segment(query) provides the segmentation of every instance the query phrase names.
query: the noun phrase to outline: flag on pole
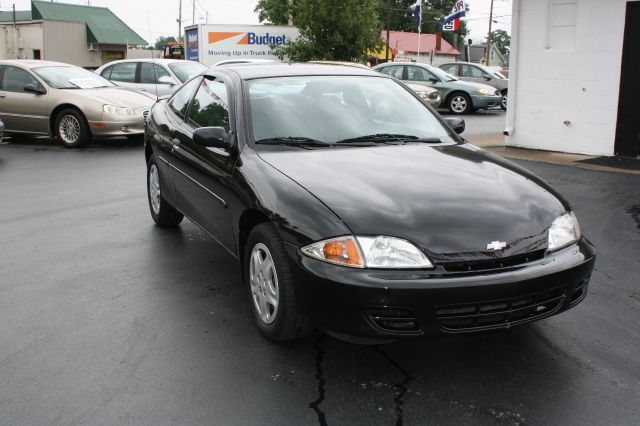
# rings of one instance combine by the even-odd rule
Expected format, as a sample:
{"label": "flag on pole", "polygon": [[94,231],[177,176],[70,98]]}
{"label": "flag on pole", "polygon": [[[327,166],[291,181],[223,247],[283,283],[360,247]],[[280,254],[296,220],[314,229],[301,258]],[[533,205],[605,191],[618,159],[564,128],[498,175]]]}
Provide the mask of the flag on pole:
{"label": "flag on pole", "polygon": [[450,31],[459,30],[460,26],[460,18],[466,17],[465,7],[464,0],[457,0],[450,14],[446,16],[442,27],[443,31]]}
{"label": "flag on pole", "polygon": [[420,26],[421,28],[421,1],[415,5],[414,12],[414,17],[419,28]]}

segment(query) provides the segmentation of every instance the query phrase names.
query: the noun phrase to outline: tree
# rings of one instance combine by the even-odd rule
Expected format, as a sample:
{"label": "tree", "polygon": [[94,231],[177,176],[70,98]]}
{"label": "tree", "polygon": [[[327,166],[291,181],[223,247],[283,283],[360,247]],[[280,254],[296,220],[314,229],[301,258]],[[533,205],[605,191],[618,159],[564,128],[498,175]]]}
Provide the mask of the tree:
{"label": "tree", "polygon": [[[289,40],[284,46],[276,46],[273,50],[274,54],[281,58],[287,57],[295,61],[324,60],[349,61],[366,61],[369,51],[379,48],[382,43],[380,32],[382,28],[378,12],[379,0],[361,0],[357,2],[341,0],[294,0],[291,5],[290,10],[294,25],[300,30],[300,36],[295,40]],[[270,10],[275,12],[265,12],[270,22],[278,21],[283,18],[279,9],[265,9],[266,3],[273,5],[282,0],[261,0],[258,12]]]}
{"label": "tree", "polygon": [[288,19],[290,11],[289,8],[289,0],[259,0],[259,1],[254,10],[254,11],[258,13],[259,22],[263,23],[264,22],[270,23],[276,25],[284,25],[288,24]]}
{"label": "tree", "polygon": [[168,36],[162,36],[158,37],[154,45],[154,49],[157,50],[163,50],[166,43],[169,42],[174,42],[176,41],[175,37],[171,36],[167,37]]}
{"label": "tree", "polygon": [[491,40],[492,44],[496,46],[503,55],[508,53],[510,51],[510,47],[511,37],[506,31],[499,29],[491,32]]}

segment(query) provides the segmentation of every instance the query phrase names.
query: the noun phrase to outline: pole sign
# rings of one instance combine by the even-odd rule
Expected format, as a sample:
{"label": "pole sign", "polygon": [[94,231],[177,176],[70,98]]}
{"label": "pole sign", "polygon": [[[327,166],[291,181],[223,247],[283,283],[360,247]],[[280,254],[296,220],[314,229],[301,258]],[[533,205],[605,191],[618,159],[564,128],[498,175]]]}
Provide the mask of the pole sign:
{"label": "pole sign", "polygon": [[185,52],[187,60],[195,61],[199,61],[198,27],[194,27],[186,30],[185,33]]}
{"label": "pole sign", "polygon": [[241,26],[227,25],[200,25],[200,62],[206,65],[212,65],[220,61],[230,59],[268,59],[275,60],[279,59],[272,52],[272,46],[280,46],[296,39],[299,35],[298,29],[293,27],[281,26],[245,25]]}

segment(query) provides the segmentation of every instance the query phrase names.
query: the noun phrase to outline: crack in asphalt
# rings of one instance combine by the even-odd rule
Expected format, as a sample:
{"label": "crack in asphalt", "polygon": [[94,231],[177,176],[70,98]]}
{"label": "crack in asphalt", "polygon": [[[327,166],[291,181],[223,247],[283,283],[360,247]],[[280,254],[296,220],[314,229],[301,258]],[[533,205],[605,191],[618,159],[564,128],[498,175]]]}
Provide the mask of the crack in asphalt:
{"label": "crack in asphalt", "polygon": [[318,338],[314,340],[313,346],[316,351],[316,373],[315,377],[318,381],[318,398],[312,402],[309,403],[309,407],[313,409],[317,416],[319,424],[322,426],[326,426],[327,424],[325,413],[319,408],[325,398],[325,388],[326,380],[323,375],[323,371],[322,367],[324,360],[325,351],[320,346],[320,344],[325,337],[322,333]]}
{"label": "crack in asphalt", "polygon": [[402,426],[404,421],[403,414],[403,410],[404,398],[408,390],[406,386],[409,382],[415,379],[415,377],[411,376],[400,364],[378,346],[375,346],[375,350],[378,352],[404,376],[404,380],[401,382],[394,385],[396,395],[394,399],[396,415],[396,426]]}
{"label": "crack in asphalt", "polygon": [[640,205],[635,205],[630,208],[625,212],[629,214],[630,214],[637,224],[637,226],[640,230]]}

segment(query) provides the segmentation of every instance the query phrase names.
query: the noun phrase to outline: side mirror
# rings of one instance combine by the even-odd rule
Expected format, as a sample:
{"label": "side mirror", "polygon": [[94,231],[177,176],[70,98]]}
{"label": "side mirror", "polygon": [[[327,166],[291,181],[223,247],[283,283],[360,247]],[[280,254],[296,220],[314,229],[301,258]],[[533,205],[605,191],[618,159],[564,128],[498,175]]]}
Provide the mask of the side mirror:
{"label": "side mirror", "polygon": [[195,130],[193,136],[194,142],[205,147],[209,147],[226,149],[230,148],[229,136],[226,130],[222,127],[203,127]]}
{"label": "side mirror", "polygon": [[445,120],[450,127],[458,134],[460,134],[464,132],[465,128],[465,123],[464,119],[457,117],[446,117]]}
{"label": "side mirror", "polygon": [[436,78],[434,77],[430,77],[429,76],[428,81],[432,83],[436,83],[440,81]]}
{"label": "side mirror", "polygon": [[484,77],[486,81],[491,81],[492,79],[492,77],[487,75],[484,76]]}
{"label": "side mirror", "polygon": [[169,76],[165,75],[159,77],[158,82],[160,84],[165,84],[174,85],[176,84],[174,80]]}
{"label": "side mirror", "polygon": [[46,90],[41,86],[37,84],[29,83],[30,84],[26,84],[23,88],[23,91],[28,93],[32,93],[37,95],[41,95],[46,94]]}

